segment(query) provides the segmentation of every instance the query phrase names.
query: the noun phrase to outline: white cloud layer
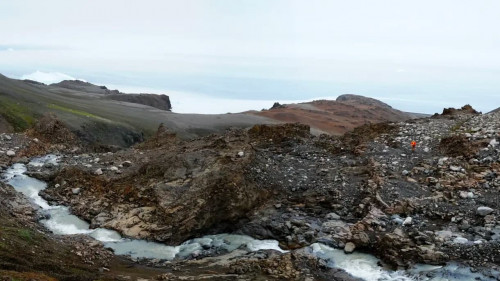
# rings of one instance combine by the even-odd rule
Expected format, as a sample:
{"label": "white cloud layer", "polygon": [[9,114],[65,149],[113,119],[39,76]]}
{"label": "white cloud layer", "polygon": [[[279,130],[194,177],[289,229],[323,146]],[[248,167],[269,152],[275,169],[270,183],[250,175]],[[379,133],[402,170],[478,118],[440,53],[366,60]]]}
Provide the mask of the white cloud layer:
{"label": "white cloud layer", "polygon": [[[105,85],[115,84],[199,93],[227,100],[298,100],[348,93],[395,99],[410,110],[431,113],[439,111],[442,103],[469,103],[485,112],[498,107],[500,84],[500,16],[500,0],[469,1],[445,0],[438,1],[356,0],[257,0],[245,1],[223,0],[154,0],[132,1],[112,0],[100,1],[24,0],[20,1],[0,1],[0,26],[10,27],[0,29],[0,74],[15,77],[38,70],[59,71]],[[57,73],[36,73],[22,77],[50,83],[70,78]],[[243,106],[246,102],[236,102],[237,106]],[[414,102],[401,101],[408,99],[418,100]]]}
{"label": "white cloud layer", "polygon": [[35,71],[34,73],[22,75],[20,79],[25,79],[32,80],[43,83],[48,84],[56,83],[60,82],[64,80],[78,80],[85,81],[81,79],[77,79],[69,75],[63,73],[57,72],[49,72]]}

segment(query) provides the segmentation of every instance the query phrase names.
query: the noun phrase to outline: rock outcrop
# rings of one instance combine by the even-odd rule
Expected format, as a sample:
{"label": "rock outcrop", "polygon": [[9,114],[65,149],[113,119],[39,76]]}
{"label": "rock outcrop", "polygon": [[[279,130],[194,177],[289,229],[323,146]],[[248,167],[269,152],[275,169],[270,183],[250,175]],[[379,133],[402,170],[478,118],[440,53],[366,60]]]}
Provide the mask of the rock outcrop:
{"label": "rock outcrop", "polygon": [[167,95],[147,94],[143,93],[139,94],[126,94],[121,92],[117,90],[110,90],[105,86],[100,86],[96,85],[86,82],[78,80],[65,80],[58,83],[52,84],[49,86],[73,90],[83,92],[104,95],[108,99],[133,103],[141,104],[149,106],[163,110],[170,111],[171,109],[171,105],[169,97]]}
{"label": "rock outcrop", "polygon": [[[475,110],[471,105],[467,104],[468,105],[464,105],[462,108],[458,109],[452,108],[447,108],[443,109],[441,116],[450,116],[464,114],[470,114],[474,115],[477,114],[481,114],[481,113]],[[440,115],[436,113],[434,116],[437,117]]]}
{"label": "rock outcrop", "polygon": [[114,100],[127,102],[141,104],[153,107],[159,109],[169,111],[172,109],[169,97],[167,95],[151,94],[125,94],[122,93],[118,94],[110,94],[105,97]]}
{"label": "rock outcrop", "polygon": [[110,90],[105,86],[101,86],[95,85],[91,83],[79,80],[65,80],[58,83],[51,84],[50,86],[68,89],[82,92],[93,93],[106,95],[115,94],[119,94],[121,93],[117,90]]}
{"label": "rock outcrop", "polygon": [[[180,141],[160,128],[158,134],[149,141],[153,145],[140,145],[138,150],[118,167],[112,156],[99,157],[99,163],[87,171],[83,171],[78,167],[69,167],[61,171],[54,180],[59,186],[45,190],[45,196],[49,199],[69,203],[75,213],[92,222],[93,226],[108,227],[119,231],[128,236],[152,239],[169,243],[180,243],[190,238],[213,232],[234,231],[237,222],[244,220],[257,208],[264,205],[272,190],[257,185],[247,173],[255,152],[252,146],[261,142],[267,142],[271,137],[277,140],[285,141],[308,136],[309,127],[302,125],[288,125],[254,128],[248,133],[242,130],[233,130],[222,136],[214,136],[187,142]],[[77,195],[74,191],[74,187],[80,187]],[[96,173],[97,166],[103,174]],[[100,166],[106,162],[113,165]],[[167,146],[162,138],[167,138]]]}

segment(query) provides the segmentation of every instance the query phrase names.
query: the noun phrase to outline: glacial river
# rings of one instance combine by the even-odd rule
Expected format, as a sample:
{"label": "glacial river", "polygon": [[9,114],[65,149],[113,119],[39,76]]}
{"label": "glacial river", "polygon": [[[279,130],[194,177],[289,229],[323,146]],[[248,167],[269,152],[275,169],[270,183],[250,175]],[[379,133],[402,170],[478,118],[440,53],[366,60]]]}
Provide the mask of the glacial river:
{"label": "glacial river", "polygon": [[[39,207],[45,218],[39,222],[55,234],[63,235],[86,234],[103,243],[106,247],[110,248],[118,255],[129,255],[133,258],[139,259],[143,258],[167,260],[180,259],[199,254],[205,249],[217,249],[230,252],[236,249],[244,249],[249,252],[267,249],[271,249],[282,252],[287,252],[280,248],[277,240],[260,240],[244,235],[222,234],[206,236],[186,241],[180,245],[171,246],[160,243],[136,239],[125,238],[115,231],[102,228],[90,229],[89,224],[71,213],[68,207],[60,205],[51,205],[39,195],[39,192],[47,187],[46,183],[26,175],[27,166],[19,163],[13,165],[3,173],[3,179],[9,184],[29,198]],[[491,270],[488,276],[473,272],[467,267],[452,263],[445,266],[437,266],[419,265],[407,270],[393,271],[381,267],[378,259],[371,255],[357,252],[347,255],[341,250],[332,248],[316,242],[305,249],[312,254],[323,260],[332,268],[340,268],[354,276],[367,281],[415,281],[424,280],[435,281],[496,280],[500,275],[498,271]],[[48,155],[43,157],[33,159],[28,165],[36,167],[40,167],[47,163],[58,165],[58,156]]]}

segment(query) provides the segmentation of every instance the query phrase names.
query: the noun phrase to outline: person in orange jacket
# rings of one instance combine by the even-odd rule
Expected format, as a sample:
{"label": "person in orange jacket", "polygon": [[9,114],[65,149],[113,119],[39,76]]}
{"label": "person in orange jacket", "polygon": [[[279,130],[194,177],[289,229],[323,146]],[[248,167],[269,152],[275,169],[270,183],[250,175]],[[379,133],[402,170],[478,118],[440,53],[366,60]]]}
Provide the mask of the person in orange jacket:
{"label": "person in orange jacket", "polygon": [[412,151],[415,151],[416,145],[417,144],[416,141],[411,141],[411,145]]}

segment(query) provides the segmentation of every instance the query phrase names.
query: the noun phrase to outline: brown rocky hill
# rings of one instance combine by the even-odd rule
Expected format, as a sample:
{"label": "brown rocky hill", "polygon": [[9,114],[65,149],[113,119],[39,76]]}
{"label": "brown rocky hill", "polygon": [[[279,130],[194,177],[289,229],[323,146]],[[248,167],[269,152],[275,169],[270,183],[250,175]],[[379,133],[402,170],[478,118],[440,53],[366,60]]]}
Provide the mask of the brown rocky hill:
{"label": "brown rocky hill", "polygon": [[319,100],[303,103],[282,105],[276,104],[271,109],[258,112],[255,111],[250,113],[283,122],[298,122],[309,125],[313,130],[329,134],[340,135],[357,127],[369,123],[377,123],[387,121],[401,121],[425,116],[424,115],[409,113],[397,110],[386,104],[380,101],[375,99],[357,95],[341,95],[335,101],[331,100]]}

